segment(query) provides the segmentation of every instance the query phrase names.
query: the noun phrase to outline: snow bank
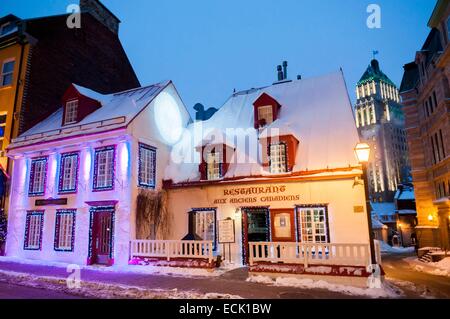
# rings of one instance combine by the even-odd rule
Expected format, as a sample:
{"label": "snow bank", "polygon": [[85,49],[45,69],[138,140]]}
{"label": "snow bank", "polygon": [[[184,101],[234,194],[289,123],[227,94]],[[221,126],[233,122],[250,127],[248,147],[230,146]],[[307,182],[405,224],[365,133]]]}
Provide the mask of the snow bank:
{"label": "snow bank", "polygon": [[401,296],[401,293],[396,289],[385,282],[382,287],[378,289],[374,288],[361,288],[343,285],[329,283],[323,280],[315,281],[311,279],[302,279],[290,277],[279,277],[274,280],[269,277],[259,275],[257,276],[253,276],[247,279],[247,281],[278,286],[293,287],[307,289],[326,289],[335,292],[343,293],[348,295],[363,296],[374,298],[397,298]]}
{"label": "snow bank", "polygon": [[425,263],[414,257],[409,257],[402,259],[410,265],[413,270],[426,273],[433,275],[439,276],[450,277],[450,257],[447,257],[438,262]]}
{"label": "snow bank", "polygon": [[393,247],[389,245],[383,241],[379,241],[380,245],[380,251],[384,253],[410,253],[414,252],[414,247]]}
{"label": "snow bank", "polygon": [[180,291],[177,289],[168,290],[160,289],[149,289],[133,286],[120,285],[86,281],[81,281],[79,287],[73,288],[69,288],[65,278],[45,277],[13,272],[0,271],[0,282],[6,282],[12,284],[36,288],[54,290],[77,296],[102,299],[168,299],[241,299],[241,296],[227,294],[213,293],[201,293],[194,291]]}
{"label": "snow bank", "polygon": [[[142,274],[165,275],[171,276],[194,277],[208,277],[219,276],[237,266],[228,264],[223,267],[217,268],[212,271],[206,269],[192,268],[166,267],[156,266],[147,266],[133,265],[117,266],[115,265],[110,267],[95,265],[90,266],[80,265],[81,269],[101,272],[118,273],[131,273]],[[22,259],[15,257],[0,257],[0,262],[11,262],[23,264],[54,267],[67,269],[68,263],[34,260]]]}

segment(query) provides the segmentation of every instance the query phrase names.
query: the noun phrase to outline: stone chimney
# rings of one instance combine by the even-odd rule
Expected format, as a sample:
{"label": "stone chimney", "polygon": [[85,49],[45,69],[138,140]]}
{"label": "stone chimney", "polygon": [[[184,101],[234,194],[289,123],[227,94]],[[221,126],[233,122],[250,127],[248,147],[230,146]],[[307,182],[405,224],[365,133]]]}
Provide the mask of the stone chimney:
{"label": "stone chimney", "polygon": [[115,34],[118,34],[120,21],[109,9],[98,0],[80,0],[80,8],[81,12],[89,12],[99,21]]}

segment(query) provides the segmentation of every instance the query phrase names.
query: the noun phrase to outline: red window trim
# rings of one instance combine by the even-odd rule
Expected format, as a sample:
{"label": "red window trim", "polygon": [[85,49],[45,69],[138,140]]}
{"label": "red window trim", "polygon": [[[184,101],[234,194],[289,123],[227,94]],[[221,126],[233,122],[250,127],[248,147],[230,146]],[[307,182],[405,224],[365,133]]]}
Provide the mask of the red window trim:
{"label": "red window trim", "polygon": [[255,129],[257,129],[265,125],[259,120],[259,116],[258,111],[260,107],[268,106],[271,105],[272,107],[273,121],[275,121],[278,117],[279,110],[281,106],[278,102],[278,101],[266,93],[262,93],[255,101],[253,104],[254,108],[254,125]]}

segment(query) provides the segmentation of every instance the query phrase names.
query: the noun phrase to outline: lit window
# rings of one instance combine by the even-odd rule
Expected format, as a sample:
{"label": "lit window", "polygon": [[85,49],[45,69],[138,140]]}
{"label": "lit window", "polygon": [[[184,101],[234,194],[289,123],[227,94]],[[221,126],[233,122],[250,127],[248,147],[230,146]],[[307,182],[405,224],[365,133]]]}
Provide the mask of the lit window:
{"label": "lit window", "polygon": [[59,183],[59,193],[71,193],[76,192],[77,188],[78,168],[78,163],[79,153],[66,153],[61,156],[60,172]]}
{"label": "lit window", "polygon": [[57,251],[73,251],[74,247],[74,240],[75,220],[75,216],[76,210],[58,210],[56,213],[55,230],[55,234],[54,249]]}
{"label": "lit window", "polygon": [[215,210],[200,210],[194,212],[195,220],[195,230],[196,234],[202,238],[202,240],[213,241],[214,245],[215,245],[216,221],[216,214]]}
{"label": "lit window", "polygon": [[13,77],[15,61],[6,61],[8,62],[4,62],[2,68],[1,80],[1,84],[2,86],[6,86],[11,85],[13,81]]}
{"label": "lit window", "polygon": [[66,103],[65,114],[64,124],[71,124],[77,122],[78,110],[78,100],[74,100]]}
{"label": "lit window", "polygon": [[286,144],[282,143],[277,143],[279,144],[271,144],[270,147],[270,172],[273,173],[285,173],[287,170],[286,149]]}
{"label": "lit window", "polygon": [[329,242],[328,236],[327,223],[327,217],[325,208],[300,208],[297,212],[297,219],[299,227],[299,233],[298,235],[301,242],[310,243],[325,243]]}
{"label": "lit window", "polygon": [[220,159],[220,153],[216,151],[214,152],[209,152],[207,155],[206,163],[207,167],[207,179],[210,180],[214,180],[219,179],[221,178]]}
{"label": "lit window", "polygon": [[5,132],[6,124],[7,114],[3,114],[1,115],[0,116],[0,150],[4,149],[3,148],[3,143]]}
{"label": "lit window", "polygon": [[151,188],[155,188],[156,172],[156,149],[150,146],[143,144],[139,144],[139,186]]}
{"label": "lit window", "polygon": [[44,195],[45,191],[45,183],[47,167],[47,157],[33,159],[31,163],[30,177],[29,192],[29,196],[40,196]]}
{"label": "lit window", "polygon": [[42,237],[43,225],[44,211],[31,211],[27,212],[25,229],[24,248],[26,250],[41,250]]}
{"label": "lit window", "polygon": [[5,36],[17,31],[18,29],[17,25],[13,23],[6,23],[0,26],[0,37]]}
{"label": "lit window", "polygon": [[114,166],[115,148],[112,146],[108,147],[102,148],[96,150],[95,154],[94,175],[94,183],[93,189],[97,191],[104,190],[112,190],[114,187]]}
{"label": "lit window", "polygon": [[265,120],[264,121],[266,126],[272,123],[273,121],[273,107],[270,105],[267,106],[264,106],[258,107],[258,117],[259,121]]}

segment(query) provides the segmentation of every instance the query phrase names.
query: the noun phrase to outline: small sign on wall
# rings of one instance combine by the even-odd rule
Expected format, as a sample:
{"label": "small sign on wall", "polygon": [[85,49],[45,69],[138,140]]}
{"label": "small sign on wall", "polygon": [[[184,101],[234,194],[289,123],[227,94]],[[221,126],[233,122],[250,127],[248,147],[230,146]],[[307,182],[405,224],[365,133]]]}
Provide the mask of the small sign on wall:
{"label": "small sign on wall", "polygon": [[364,213],[364,206],[354,206],[354,213]]}
{"label": "small sign on wall", "polygon": [[230,218],[227,219],[218,221],[218,240],[220,244],[231,243],[235,243],[235,227],[234,220]]}

